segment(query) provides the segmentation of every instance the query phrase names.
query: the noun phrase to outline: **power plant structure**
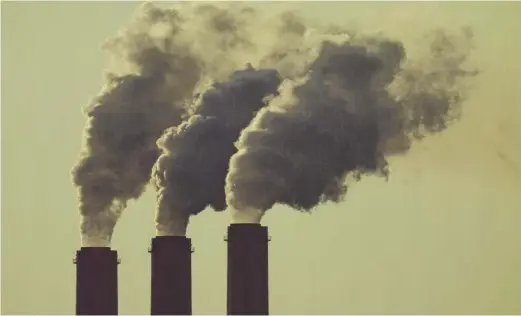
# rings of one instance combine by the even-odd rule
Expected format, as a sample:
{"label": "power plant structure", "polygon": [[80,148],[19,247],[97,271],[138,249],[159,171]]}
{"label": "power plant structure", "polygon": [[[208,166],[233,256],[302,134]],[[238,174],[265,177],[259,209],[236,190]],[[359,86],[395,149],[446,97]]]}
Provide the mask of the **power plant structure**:
{"label": "power plant structure", "polygon": [[150,250],[151,256],[151,315],[192,315],[192,283],[191,256],[193,251],[190,238],[182,236],[158,236],[153,238]]}
{"label": "power plant structure", "polygon": [[82,247],[76,254],[74,261],[76,265],[76,315],[118,315],[118,264],[120,263],[117,252],[107,247]]}
{"label": "power plant structure", "polygon": [[[269,315],[268,265],[268,228],[259,224],[230,224],[226,239],[227,243],[227,315]],[[192,249],[191,239],[183,236],[157,236],[152,239],[149,251],[151,255],[151,282],[150,315],[192,315]],[[77,253],[74,263],[77,267],[76,302],[76,315],[118,315],[118,266],[120,262],[116,251],[106,247],[82,247]]]}
{"label": "power plant structure", "polygon": [[269,310],[268,265],[268,245],[269,239],[267,227],[256,224],[241,224],[229,224],[226,240],[228,244],[227,291],[227,315],[269,315]]}

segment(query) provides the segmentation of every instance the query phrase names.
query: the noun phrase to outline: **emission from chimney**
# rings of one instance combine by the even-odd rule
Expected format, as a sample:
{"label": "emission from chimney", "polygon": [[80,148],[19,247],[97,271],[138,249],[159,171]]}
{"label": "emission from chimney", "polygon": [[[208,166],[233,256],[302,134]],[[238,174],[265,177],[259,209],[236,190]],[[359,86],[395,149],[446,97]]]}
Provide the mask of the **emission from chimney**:
{"label": "emission from chimney", "polygon": [[117,251],[112,250],[108,247],[82,247],[76,254],[74,261],[76,265],[76,315],[118,315],[118,265],[120,262],[118,258]]}
{"label": "emission from chimney", "polygon": [[227,315],[269,315],[268,264],[268,228],[259,224],[245,223],[240,224],[231,224],[228,228],[228,235],[226,239],[228,243],[227,298]]}
{"label": "emission from chimney", "polygon": [[151,315],[192,315],[192,310],[191,257],[192,251],[191,240],[184,236],[158,236],[152,239],[152,244],[149,251],[151,254]]}

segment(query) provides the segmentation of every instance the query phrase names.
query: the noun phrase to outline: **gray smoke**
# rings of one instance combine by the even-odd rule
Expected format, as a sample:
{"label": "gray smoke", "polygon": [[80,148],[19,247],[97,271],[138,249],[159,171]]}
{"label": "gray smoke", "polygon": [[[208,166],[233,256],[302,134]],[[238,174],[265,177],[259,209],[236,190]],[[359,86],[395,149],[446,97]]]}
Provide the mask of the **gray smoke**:
{"label": "gray smoke", "polygon": [[[176,102],[176,97],[167,98],[167,88],[162,77],[149,77],[134,75],[130,75],[113,79],[112,86],[107,89],[86,112],[88,119],[85,144],[80,160],[73,170],[74,182],[79,188],[80,202],[82,242],[84,246],[106,246],[109,242],[115,224],[128,200],[140,196],[150,176],[150,171],[158,156],[158,151],[154,143],[164,129],[179,122],[182,114],[182,105]],[[163,99],[160,90],[166,94]]]}
{"label": "gray smoke", "polygon": [[356,180],[363,174],[390,175],[385,156],[406,154],[413,140],[445,129],[452,120],[458,118],[460,105],[464,99],[465,79],[476,73],[463,68],[470,46],[471,33],[467,30],[460,36],[450,36],[439,30],[431,36],[429,55],[420,61],[406,63],[405,48],[400,42],[378,38],[355,37],[343,44],[325,42],[317,58],[310,67],[308,74],[297,83],[286,82],[284,91],[256,116],[252,122],[242,133],[237,143],[238,152],[231,158],[230,169],[226,180],[227,202],[231,208],[236,221],[259,222],[264,212],[277,203],[285,204],[302,211],[309,211],[319,203],[342,200],[347,190],[346,177],[351,174]]}
{"label": "gray smoke", "polygon": [[[350,44],[337,44],[347,36],[341,29],[323,33],[305,23],[292,13],[265,14],[240,5],[177,3],[173,8],[163,9],[148,2],[139,7],[129,24],[105,44],[112,58],[105,87],[86,110],[88,118],[80,160],[73,169],[73,179],[79,190],[81,231],[84,246],[108,246],[113,232],[113,227],[130,199],[139,198],[150,179],[154,164],[154,183],[158,190],[158,234],[183,234],[190,214],[196,214],[209,205],[219,211],[228,205],[237,208],[266,210],[275,203],[285,203],[306,211],[321,201],[340,200],[345,191],[346,174],[386,173],[385,155],[404,153],[410,147],[411,139],[442,130],[453,117],[453,110],[461,103],[460,79],[469,75],[460,68],[467,54],[459,52],[459,43],[439,32],[433,40],[432,58],[424,63],[409,64],[402,70],[403,48],[397,43],[380,39],[356,38]],[[226,200],[222,191],[228,167],[228,157],[237,151],[233,143],[258,109],[265,105],[263,97],[275,93],[282,77],[288,82],[304,82],[299,86],[282,91],[284,93],[259,113],[238,141],[239,150],[231,161]],[[196,102],[193,101],[213,82],[225,82],[214,86]],[[250,62],[256,69],[277,69],[235,71]]]}
{"label": "gray smoke", "polygon": [[213,88],[204,93],[192,109],[190,118],[179,126],[168,129],[158,142],[159,147],[164,151],[154,167],[153,180],[157,190],[158,200],[156,225],[157,235],[185,235],[189,217],[198,213],[210,206],[217,211],[225,210],[226,206],[224,187],[230,157],[237,151],[234,145],[242,129],[246,127],[258,110],[266,104],[266,98],[276,93],[281,80],[276,70],[255,70],[251,68],[235,72],[227,82],[214,84]]}
{"label": "gray smoke", "polygon": [[207,5],[195,6],[181,5],[171,9],[160,9],[149,3],[139,7],[129,24],[104,45],[113,58],[104,89],[85,110],[88,119],[80,159],[72,171],[74,184],[78,187],[80,204],[82,244],[86,246],[107,246],[110,242],[114,227],[128,200],[137,198],[141,195],[150,179],[151,170],[160,153],[156,145],[157,140],[166,128],[178,125],[186,116],[194,94],[210,78],[218,78],[232,74],[235,63],[233,53],[249,47],[249,37],[242,32],[241,24],[248,12],[234,15],[228,11]]}

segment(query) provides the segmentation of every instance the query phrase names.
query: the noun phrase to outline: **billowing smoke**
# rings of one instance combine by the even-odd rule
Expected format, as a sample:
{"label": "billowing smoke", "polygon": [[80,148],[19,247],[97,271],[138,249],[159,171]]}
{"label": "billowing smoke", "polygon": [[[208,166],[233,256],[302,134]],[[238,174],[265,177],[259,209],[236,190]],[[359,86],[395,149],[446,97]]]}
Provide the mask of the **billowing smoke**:
{"label": "billowing smoke", "polygon": [[114,226],[129,199],[139,197],[149,179],[151,167],[157,159],[158,153],[155,142],[164,129],[179,122],[182,111],[181,104],[176,104],[176,98],[167,96],[171,94],[162,78],[129,75],[113,79],[110,85],[87,111],[88,119],[85,145],[79,162],[73,170],[75,184],[79,187],[80,202],[82,242],[84,246],[106,246],[110,241]]}
{"label": "billowing smoke", "polygon": [[213,88],[204,93],[195,105],[190,118],[179,126],[168,129],[158,142],[159,147],[164,151],[154,167],[153,175],[158,197],[156,227],[158,235],[185,235],[189,217],[200,212],[209,206],[218,211],[224,210],[226,206],[224,187],[230,158],[236,151],[234,144],[240,133],[248,124],[258,110],[266,104],[267,97],[276,94],[281,80],[276,70],[255,70],[251,68],[235,72],[227,82],[215,84]]}
{"label": "billowing smoke", "polygon": [[[431,58],[403,64],[405,53],[401,43],[379,38],[353,37],[345,44],[346,32],[333,28],[326,32],[313,28],[290,12],[264,14],[244,6],[220,4],[178,3],[173,8],[163,9],[147,2],[139,7],[129,24],[104,45],[112,57],[105,87],[86,110],[88,120],[80,159],[73,171],[74,181],[79,190],[82,241],[85,246],[105,246],[109,244],[115,224],[129,200],[140,197],[150,179],[154,163],[154,183],[158,190],[157,234],[184,234],[189,215],[198,213],[208,205],[219,211],[230,206],[245,214],[253,208],[257,217],[276,203],[284,203],[306,211],[322,201],[339,201],[345,193],[345,179],[348,174],[357,176],[363,173],[387,174],[386,156],[405,153],[414,139],[443,130],[456,115],[455,111],[463,100],[461,80],[469,74],[462,69],[467,52],[460,51],[461,41],[438,32],[432,41]],[[275,92],[282,77],[283,93],[255,115],[256,111],[265,105],[264,97]],[[238,136],[254,115],[253,120],[235,145]],[[235,72],[247,63],[252,64],[249,70]],[[225,82],[211,87],[207,93],[202,93],[213,82]],[[222,191],[227,177],[227,199]]]}
{"label": "billowing smoke", "polygon": [[462,36],[450,36],[440,31],[435,32],[432,37],[428,56],[420,61],[405,63],[406,54],[404,47],[400,42],[378,38],[355,37],[345,43],[324,42],[319,55],[312,64],[306,76],[296,81],[286,81],[281,95],[260,111],[248,127],[243,131],[237,144],[238,152],[231,158],[230,169],[226,180],[227,202],[232,210],[235,221],[258,222],[264,213],[278,203],[285,204],[302,211],[309,211],[321,202],[342,200],[347,190],[346,177],[351,174],[356,180],[363,174],[389,175],[386,156],[406,153],[414,139],[420,139],[427,134],[444,130],[449,122],[458,117],[460,105],[464,98],[465,78],[476,73],[463,68],[470,46],[471,33],[466,30]]}
{"label": "billowing smoke", "polygon": [[139,7],[130,23],[104,45],[113,58],[104,89],[85,110],[88,119],[85,131],[85,138],[79,161],[73,169],[73,180],[79,191],[82,242],[83,246],[107,246],[110,242],[114,227],[128,200],[137,198],[141,195],[150,179],[151,169],[160,154],[155,142],[166,128],[178,125],[188,113],[187,105],[191,104],[193,96],[209,79],[227,76],[233,72],[236,61],[233,53],[242,51],[250,46],[249,37],[244,34],[241,25],[248,14],[247,10],[235,13],[208,5],[193,6],[181,5],[171,9],[160,9],[149,3]]}

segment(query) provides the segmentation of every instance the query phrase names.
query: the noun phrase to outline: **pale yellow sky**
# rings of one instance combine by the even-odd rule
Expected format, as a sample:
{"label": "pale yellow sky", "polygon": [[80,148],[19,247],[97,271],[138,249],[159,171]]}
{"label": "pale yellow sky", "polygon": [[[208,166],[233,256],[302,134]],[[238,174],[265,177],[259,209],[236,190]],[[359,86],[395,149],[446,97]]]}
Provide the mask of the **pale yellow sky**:
{"label": "pale yellow sky", "polygon": [[[435,136],[414,147],[409,156],[392,160],[393,173],[388,183],[369,177],[353,187],[343,204],[320,206],[311,217],[278,206],[264,218],[273,239],[270,245],[270,300],[272,314],[332,314],[347,313],[396,314],[521,313],[521,193],[521,91],[518,86],[521,70],[521,3],[478,2],[452,3],[337,3],[309,3],[261,4],[266,8],[295,7],[307,17],[321,23],[333,22],[355,25],[362,29],[383,30],[392,35],[406,38],[406,44],[431,27],[469,25],[475,30],[477,49],[473,58],[483,71],[466,105],[463,120],[442,135]],[[1,314],[73,314],[74,308],[75,267],[71,260],[79,246],[76,193],[71,183],[70,170],[79,153],[81,135],[85,120],[80,109],[100,89],[105,56],[98,47],[127,20],[137,2],[58,2],[54,3],[2,2],[2,305]],[[149,310],[149,256],[147,248],[154,231],[154,194],[149,191],[140,201],[131,203],[117,227],[113,244],[122,258],[120,276],[120,314],[146,314]],[[228,220],[227,215],[206,212],[193,220],[188,232],[196,249],[193,258],[193,309],[195,314],[225,313],[226,269],[226,245],[223,240]]]}

